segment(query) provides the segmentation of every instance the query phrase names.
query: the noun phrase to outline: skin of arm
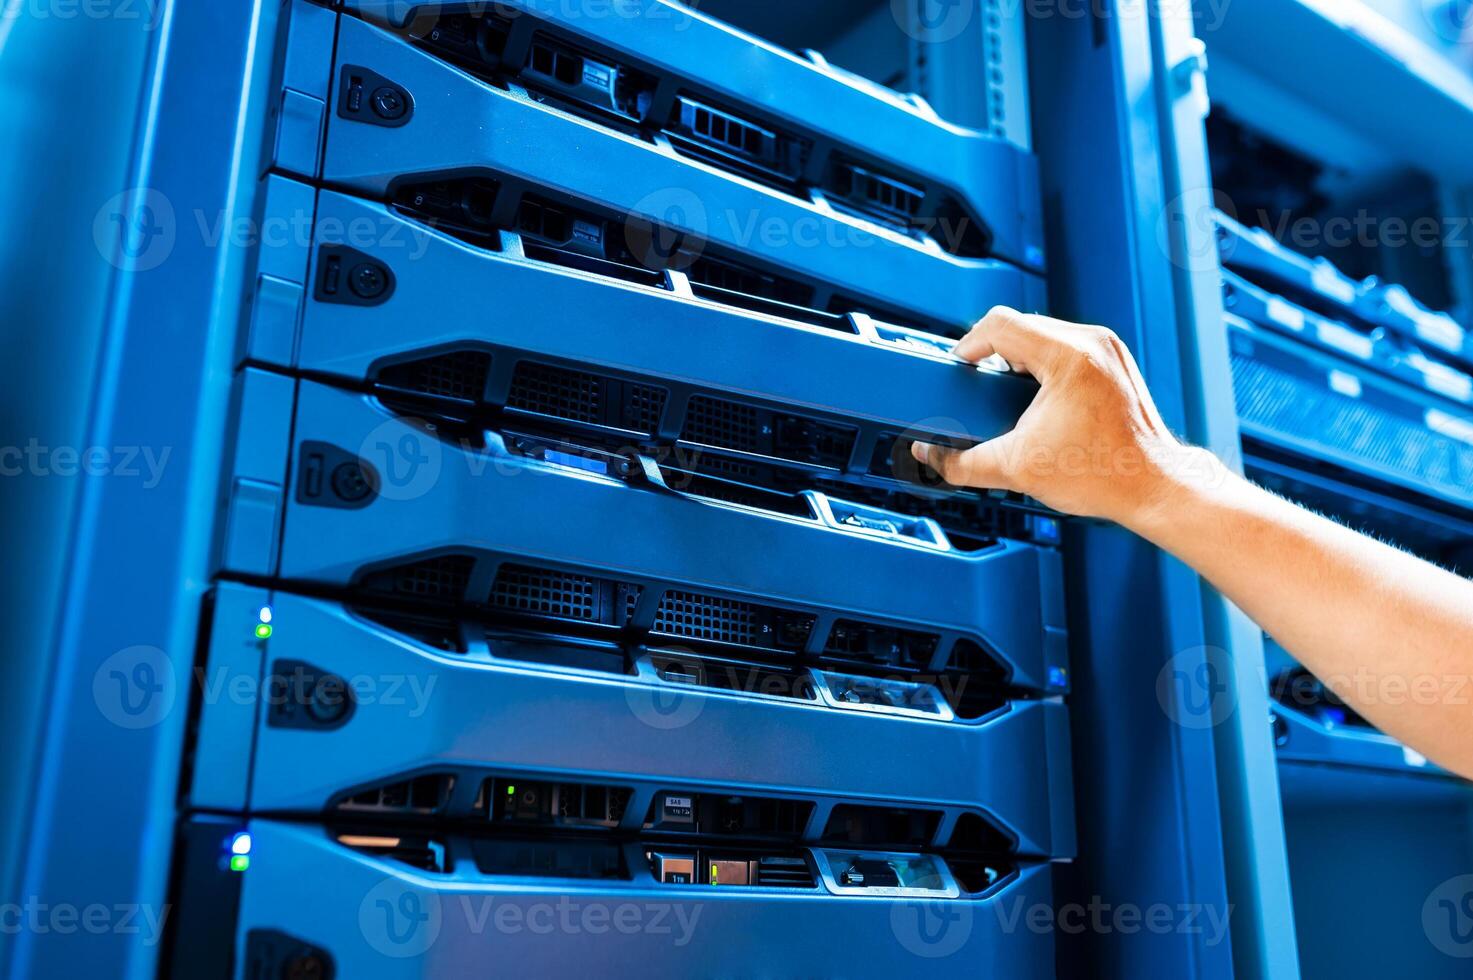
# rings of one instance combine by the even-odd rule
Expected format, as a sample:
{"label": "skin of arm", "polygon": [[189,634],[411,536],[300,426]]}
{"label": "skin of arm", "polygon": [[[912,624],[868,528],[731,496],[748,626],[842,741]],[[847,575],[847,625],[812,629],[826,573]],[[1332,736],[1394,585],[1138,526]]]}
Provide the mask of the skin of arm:
{"label": "skin of arm", "polygon": [[1129,351],[1112,331],[996,307],[956,347],[956,355],[972,363],[996,354],[1040,382],[1040,391],[1012,431],[965,451],[916,443],[913,454],[953,485],[1019,491],[1065,513],[1114,521],[1184,561],[1245,612],[1365,719],[1441,766],[1473,779],[1473,582],[1285,501],[1232,473],[1209,452],[1182,444],[1164,425]]}

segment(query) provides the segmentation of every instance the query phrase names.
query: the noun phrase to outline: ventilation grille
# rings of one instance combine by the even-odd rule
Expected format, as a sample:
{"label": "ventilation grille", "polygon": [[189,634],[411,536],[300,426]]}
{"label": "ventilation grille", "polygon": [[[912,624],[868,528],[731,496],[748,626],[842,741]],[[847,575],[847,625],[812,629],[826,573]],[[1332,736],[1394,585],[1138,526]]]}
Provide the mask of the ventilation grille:
{"label": "ventilation grille", "polygon": [[499,569],[491,591],[490,605],[506,611],[554,619],[622,627],[627,624],[632,615],[641,591],[639,586],[599,579],[587,576],[507,563]]}
{"label": "ventilation grille", "polygon": [[1232,363],[1237,406],[1242,418],[1292,438],[1307,441],[1394,473],[1415,484],[1423,484],[1462,500],[1473,496],[1473,447],[1430,430],[1421,419],[1415,421],[1359,398],[1349,397],[1240,354],[1233,354]]}
{"label": "ventilation grille", "polygon": [[446,555],[418,561],[370,573],[364,580],[365,589],[419,600],[453,602],[464,599],[475,561],[470,555]]}
{"label": "ventilation grille", "polygon": [[987,53],[988,115],[993,135],[1003,138],[1007,137],[1006,118],[1006,81],[1004,73],[1002,34],[1000,30],[1004,17],[999,0],[984,0],[986,49]]}
{"label": "ventilation grille", "polygon": [[426,775],[409,780],[398,781],[362,791],[338,803],[336,809],[348,812],[369,812],[383,814],[430,814],[440,811],[449,800],[455,777],[447,775]]}
{"label": "ventilation grille", "polygon": [[603,386],[600,378],[594,375],[532,362],[521,362],[516,368],[507,402],[509,408],[598,425],[603,417]]}
{"label": "ventilation grille", "polygon": [[669,393],[663,388],[639,383],[622,381],[584,372],[523,360],[515,369],[506,405],[510,409],[585,424],[616,428],[648,435],[657,432]]}
{"label": "ventilation grille", "polygon": [[830,425],[799,416],[774,413],[739,403],[697,394],[689,400],[682,436],[687,441],[706,446],[786,459],[807,464],[838,468],[847,466],[857,435],[854,429]]}
{"label": "ventilation grille", "polygon": [[797,650],[804,646],[815,622],[815,617],[741,601],[681,591],[671,590],[662,596],[656,611],[653,632],[686,639],[774,650]]}
{"label": "ventilation grille", "polygon": [[756,885],[766,887],[812,888],[815,883],[813,873],[802,857],[770,856],[758,860]]}
{"label": "ventilation grille", "polygon": [[757,410],[750,406],[698,395],[690,398],[682,434],[686,440],[700,444],[749,452],[760,452],[762,440]]}
{"label": "ventilation grille", "polygon": [[433,396],[475,401],[483,399],[491,363],[490,353],[474,351],[454,351],[423,359],[391,365],[380,370],[377,379],[380,384]]}

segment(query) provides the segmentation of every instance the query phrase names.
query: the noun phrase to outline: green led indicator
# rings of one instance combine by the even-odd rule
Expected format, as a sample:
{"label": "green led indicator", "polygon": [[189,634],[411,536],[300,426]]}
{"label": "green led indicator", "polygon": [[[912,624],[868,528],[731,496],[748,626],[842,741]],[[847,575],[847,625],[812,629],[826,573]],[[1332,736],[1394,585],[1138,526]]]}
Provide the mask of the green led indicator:
{"label": "green led indicator", "polygon": [[229,864],[230,870],[234,872],[243,872],[249,868],[250,864],[250,860],[249,856],[243,855],[235,855],[231,857]]}
{"label": "green led indicator", "polygon": [[508,785],[506,788],[506,795],[511,796],[515,795],[516,790],[514,785]]}
{"label": "green led indicator", "polygon": [[262,640],[270,638],[273,632],[273,628],[270,624],[262,623],[255,627],[255,636]]}

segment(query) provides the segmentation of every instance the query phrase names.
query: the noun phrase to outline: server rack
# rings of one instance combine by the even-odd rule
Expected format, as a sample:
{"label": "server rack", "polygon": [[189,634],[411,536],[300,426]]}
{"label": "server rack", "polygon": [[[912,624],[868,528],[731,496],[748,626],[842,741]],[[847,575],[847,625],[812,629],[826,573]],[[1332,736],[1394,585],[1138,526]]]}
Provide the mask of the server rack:
{"label": "server rack", "polygon": [[[1182,262],[1193,270],[1198,307],[1191,323],[1215,414],[1251,477],[1274,490],[1464,574],[1468,559],[1469,426],[1468,257],[1452,235],[1466,216],[1467,163],[1441,135],[1458,118],[1464,135],[1473,92],[1460,42],[1461,13],[1451,5],[1266,3],[1226,11],[1197,6],[1197,27],[1212,65],[1213,110],[1205,131],[1211,183],[1198,170],[1194,204],[1181,223],[1200,232]],[[1368,976],[1395,969],[1431,976],[1462,975],[1462,928],[1453,911],[1468,868],[1468,785],[1371,728],[1267,637],[1264,671],[1240,683],[1271,690],[1274,751],[1282,794],[1299,970],[1304,976]],[[1396,238],[1397,223],[1433,229],[1415,240]],[[1293,57],[1280,45],[1294,36]],[[1316,73],[1333,62],[1334,76]]]}
{"label": "server rack", "polygon": [[[119,252],[108,250],[106,354],[97,368],[93,431],[179,448],[178,464],[157,486],[87,483],[49,650],[36,766],[16,782],[38,815],[12,881],[48,904],[100,898],[174,912],[157,933],[23,931],[5,950],[18,976],[101,969],[139,976],[286,969],[426,975],[498,962],[561,974],[608,963],[644,974],[993,972],[1006,975],[1273,972],[1258,952],[1277,888],[1229,890],[1256,871],[1235,844],[1272,834],[1233,761],[1239,734],[1182,723],[1176,692],[1156,682],[1205,663],[1218,609],[1186,572],[1114,528],[1060,525],[1018,503],[956,494],[896,465],[913,437],[967,443],[1001,431],[1028,396],[1018,378],[951,362],[944,341],[992,299],[1116,325],[1138,351],[1168,418],[1187,426],[1194,415],[1174,322],[1178,288],[1168,256],[1145,236],[1180,160],[1165,131],[1194,105],[1198,63],[1178,50],[1185,21],[1099,14],[1019,24],[982,5],[970,36],[894,18],[868,11],[845,37],[846,5],[825,5],[784,44],[817,30],[832,57],[791,53],[756,38],[781,12],[750,13],[751,34],[666,2],[639,4],[630,18],[560,23],[557,9],[533,5],[501,42],[493,23],[470,50],[400,6],[170,7],[136,43],[145,79]],[[1064,928],[1061,916],[1097,896],[1112,906],[1196,910],[1164,931]],[[636,931],[537,924],[572,904],[642,915]],[[815,230],[826,245],[745,237],[732,208]],[[551,303],[596,304],[625,331],[620,339],[553,315]],[[974,129],[853,75],[850,69],[932,93]],[[994,62],[976,105],[953,73],[972,50]],[[692,182],[706,217],[660,195],[662,181]],[[738,51],[747,71],[723,75],[724,59],[673,60],[692,51]],[[1204,932],[1203,910],[1228,908],[1232,934]],[[679,331],[697,332],[712,357],[681,353]],[[1094,158],[1070,151],[1080,139],[1119,150]],[[529,153],[518,131],[565,152]],[[484,931],[497,907],[520,925]],[[431,305],[406,335],[402,309]],[[171,209],[167,248],[152,225]],[[675,23],[689,43],[660,44]]]}

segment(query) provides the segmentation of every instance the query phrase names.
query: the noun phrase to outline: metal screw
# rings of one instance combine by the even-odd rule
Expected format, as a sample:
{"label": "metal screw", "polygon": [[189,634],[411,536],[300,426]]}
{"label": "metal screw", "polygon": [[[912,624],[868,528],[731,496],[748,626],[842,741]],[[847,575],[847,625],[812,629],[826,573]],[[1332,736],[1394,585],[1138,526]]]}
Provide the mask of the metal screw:
{"label": "metal screw", "polygon": [[389,86],[383,86],[373,92],[371,99],[375,113],[383,119],[392,121],[403,117],[407,110],[407,101],[404,95],[398,90]]}
{"label": "metal screw", "polygon": [[349,276],[350,287],[355,294],[366,301],[380,297],[387,289],[387,277],[382,269],[376,264],[365,262],[359,264],[352,269]]}
{"label": "metal screw", "polygon": [[363,500],[371,494],[373,489],[362,466],[357,462],[344,462],[334,468],[331,478],[331,485],[334,493],[342,500],[352,502]]}
{"label": "metal screw", "polygon": [[317,721],[324,724],[330,724],[339,720],[346,714],[348,707],[347,691],[342,682],[336,678],[324,676],[318,678],[311,691],[307,706],[308,713]]}

